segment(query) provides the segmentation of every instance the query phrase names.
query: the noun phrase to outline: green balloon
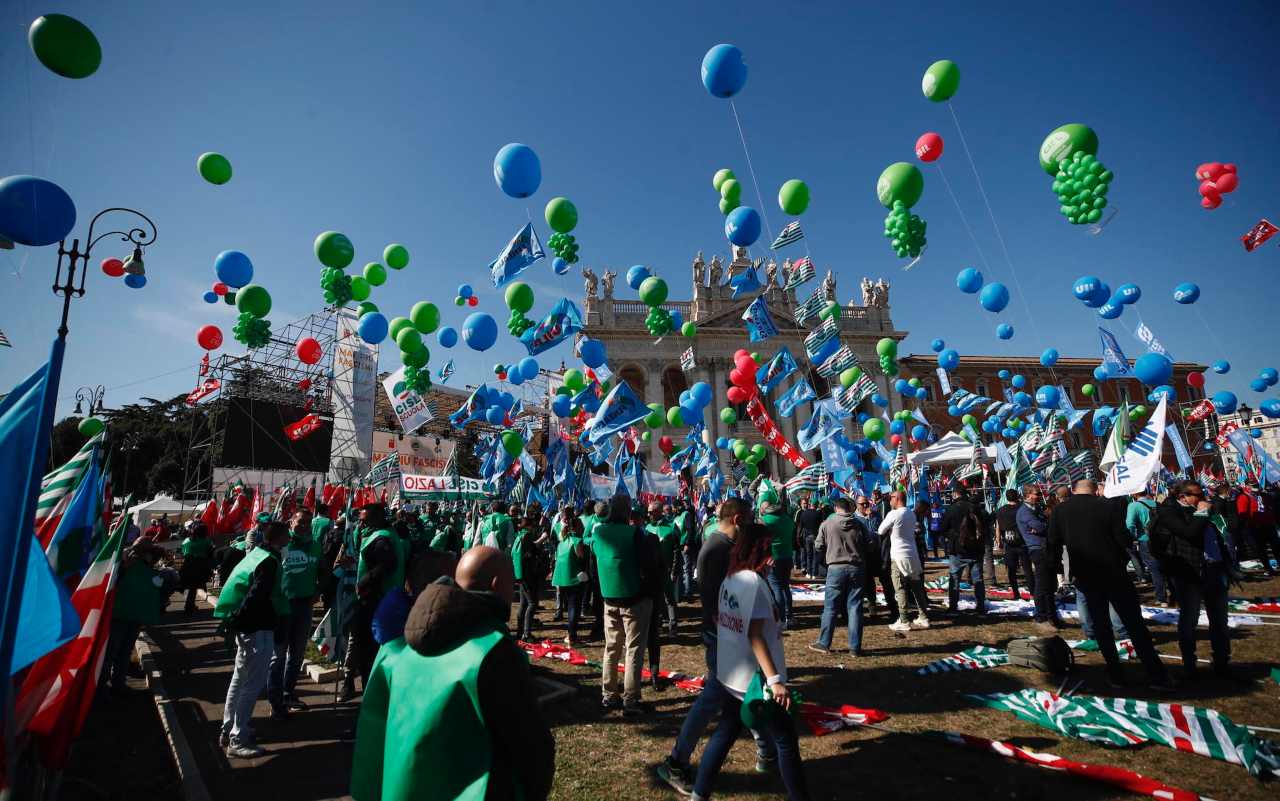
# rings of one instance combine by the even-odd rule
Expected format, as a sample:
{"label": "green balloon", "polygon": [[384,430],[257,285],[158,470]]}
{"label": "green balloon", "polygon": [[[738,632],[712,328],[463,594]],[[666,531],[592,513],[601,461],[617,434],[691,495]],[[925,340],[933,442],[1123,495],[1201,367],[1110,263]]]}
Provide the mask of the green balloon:
{"label": "green balloon", "polygon": [[1092,397],[1095,392],[1095,386],[1091,384],[1084,384],[1081,388],[1081,393],[1087,397]]}
{"label": "green balloon", "polygon": [[397,340],[399,333],[404,329],[412,327],[412,323],[407,317],[396,317],[391,320],[388,329],[388,336],[393,340]]}
{"label": "green balloon", "polygon": [[646,443],[651,441],[652,435],[650,431],[643,431],[640,436],[641,440]]}
{"label": "green balloon", "polygon": [[728,425],[734,425],[738,420],[738,416],[736,410],[731,407],[723,407],[718,414],[721,421]]}
{"label": "green balloon", "polygon": [[863,423],[863,433],[865,438],[874,441],[878,441],[884,438],[885,430],[885,425],[884,420],[877,418],[870,418]]}
{"label": "green balloon", "polygon": [[363,274],[364,279],[372,286],[380,286],[385,283],[387,276],[386,270],[381,264],[374,262],[370,262],[364,267]]}
{"label": "green balloon", "polygon": [[915,388],[919,388],[921,385],[921,381],[918,377],[916,378],[911,378],[908,383],[911,387]]}
{"label": "green balloon", "polygon": [[852,386],[857,380],[859,372],[857,367],[844,370],[840,375],[839,378],[842,387],[847,388]]}
{"label": "green balloon", "polygon": [[347,236],[335,231],[327,231],[318,235],[314,243],[314,251],[317,258],[324,266],[341,270],[346,268],[354,258],[354,248]]}
{"label": "green balloon", "polygon": [[965,414],[962,418],[962,423],[969,426],[977,427],[977,419],[971,414]]}
{"label": "green balloon", "polygon": [[783,184],[779,191],[778,198],[779,205],[784,213],[795,216],[801,215],[808,208],[810,201],[810,194],[809,189],[805,183],[798,179],[790,179]]}
{"label": "green balloon", "polygon": [[511,430],[507,430],[502,433],[501,438],[502,445],[506,453],[513,458],[518,457],[524,449],[526,443],[518,432]]}
{"label": "green balloon", "polygon": [[723,184],[728,180],[735,178],[733,171],[727,168],[722,168],[715,173],[713,177],[713,186],[717,192],[720,192]]}
{"label": "green balloon", "polygon": [[455,296],[455,305],[460,307],[465,305],[466,299],[460,296]]}
{"label": "green balloon", "polygon": [[102,55],[101,47],[96,37],[88,27],[74,18],[60,14],[48,14],[38,18],[31,24],[28,34],[29,46],[40,62],[51,71],[63,77],[75,79],[83,79],[93,74],[100,67]]}
{"label": "green balloon", "polygon": [[959,67],[951,60],[940,60],[931,64],[922,78],[922,91],[925,97],[934,102],[942,102],[951,98],[957,92],[960,79]]}
{"label": "green balloon", "polygon": [[746,467],[746,474],[748,478],[753,480],[758,476],[759,472],[758,468],[755,464],[749,463]]}
{"label": "green balloon", "polygon": [[77,427],[79,432],[86,437],[92,437],[103,431],[105,427],[104,421],[97,417],[86,417],[80,421]]}
{"label": "green balloon", "polygon": [[657,411],[651,413],[644,418],[644,422],[649,429],[657,429],[661,428],[664,422],[663,412]]}
{"label": "green balloon", "polygon": [[424,346],[422,350],[414,352],[401,351],[401,360],[404,365],[420,369],[426,366],[429,360],[429,350]]}
{"label": "green balloon", "polygon": [[740,205],[737,201],[730,201],[722,198],[719,202],[719,208],[723,216],[726,215]]}
{"label": "green balloon", "polygon": [[656,307],[665,302],[668,296],[668,287],[664,280],[656,276],[651,276],[643,281],[639,289],[640,298],[647,306]]}
{"label": "green balloon", "polygon": [[1096,156],[1099,143],[1096,133],[1090,127],[1077,123],[1070,123],[1058,127],[1045,138],[1039,149],[1039,164],[1050,175],[1057,175],[1061,161],[1071,159],[1076,152]]}
{"label": "green balloon", "polygon": [[555,231],[567,234],[575,228],[578,222],[578,213],[573,203],[565,197],[554,197],[546,205],[544,211],[545,218],[549,226]]}
{"label": "green balloon", "polygon": [[356,312],[357,319],[367,313],[379,311],[379,309],[377,305],[370,301],[363,301],[358,304]]}
{"label": "green balloon", "polygon": [[383,260],[389,268],[398,270],[403,269],[409,262],[410,258],[408,250],[403,245],[394,243],[386,246],[383,253]]}
{"label": "green balloon", "polygon": [[517,281],[509,285],[505,292],[505,302],[510,310],[523,314],[530,311],[534,303],[534,291],[526,282]]}
{"label": "green balloon", "polygon": [[763,360],[762,355],[758,352],[751,352],[750,356],[754,362],[758,365],[762,364]]}
{"label": "green balloon", "polygon": [[564,373],[564,384],[576,392],[581,391],[585,386],[585,377],[581,370],[575,368],[571,368]]}
{"label": "green balloon", "polygon": [[414,328],[422,334],[429,334],[435,331],[439,326],[440,316],[438,308],[432,302],[420,301],[412,307],[409,316]]}
{"label": "green balloon", "polygon": [[668,425],[675,427],[680,427],[684,426],[681,410],[679,406],[672,406],[667,410],[665,419]]}
{"label": "green balloon", "polygon": [[238,289],[236,297],[236,307],[239,312],[246,313],[258,318],[263,318],[271,311],[272,303],[270,295],[264,287],[254,284],[249,284]]}
{"label": "green balloon", "polygon": [[401,351],[413,353],[422,351],[425,347],[421,339],[421,335],[417,329],[411,325],[400,330],[397,334],[395,339]]}
{"label": "green balloon", "polygon": [[751,451],[752,455],[759,459],[763,459],[768,455],[768,451],[765,445],[761,443],[758,443],[752,446]]}
{"label": "green balloon", "polygon": [[353,300],[360,301],[368,300],[371,292],[371,288],[369,282],[363,276],[354,276],[351,280],[351,294]]}
{"label": "green balloon", "polygon": [[739,460],[745,460],[746,457],[750,455],[750,449],[745,442],[738,441],[734,443],[732,449],[733,455]]}
{"label": "green balloon", "polygon": [[742,189],[740,182],[732,178],[723,183],[720,188],[721,198],[736,204],[740,202]]}
{"label": "green balloon", "polygon": [[232,167],[228,159],[221,154],[214,152],[205,152],[198,157],[197,165],[199,173],[207,182],[217,185],[225,184],[232,178]]}
{"label": "green balloon", "polygon": [[696,336],[697,332],[697,327],[695,323],[691,321],[686,321],[681,328],[682,335],[687,338],[692,338]]}
{"label": "green balloon", "polygon": [[819,319],[825,320],[834,317],[834,319],[839,320],[840,316],[840,307],[839,303],[835,301],[830,301],[819,313]]}
{"label": "green balloon", "polygon": [[878,355],[882,357],[886,356],[891,357],[895,355],[897,351],[897,343],[894,339],[886,337],[881,339],[877,342],[876,349]]}
{"label": "green balloon", "polygon": [[924,185],[923,175],[915,165],[905,162],[897,162],[885,168],[878,179],[876,186],[876,193],[879,201],[885,208],[893,208],[894,202],[902,202],[906,208],[911,208],[919,199],[923,191]]}

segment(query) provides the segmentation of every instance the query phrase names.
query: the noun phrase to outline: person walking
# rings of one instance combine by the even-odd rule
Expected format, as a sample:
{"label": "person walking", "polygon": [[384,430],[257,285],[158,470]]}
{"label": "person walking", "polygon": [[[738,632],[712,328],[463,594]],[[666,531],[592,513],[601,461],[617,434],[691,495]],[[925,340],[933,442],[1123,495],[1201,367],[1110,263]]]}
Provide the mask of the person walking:
{"label": "person walking", "polygon": [[104,654],[100,683],[116,693],[126,693],[128,673],[137,638],[144,627],[159,624],[162,604],[160,587],[157,582],[159,575],[155,567],[162,550],[145,538],[140,538],[125,553],[121,563],[107,645]]}
{"label": "person walking", "polygon": [[807,579],[821,578],[821,560],[816,544],[818,529],[824,518],[822,512],[816,508],[812,498],[808,498],[801,502],[801,507],[795,516],[795,524],[798,536],[802,543],[801,560],[801,569]]}
{"label": "person walking", "polygon": [[1152,553],[1148,531],[1151,515],[1157,506],[1147,490],[1143,489],[1133,496],[1127,507],[1125,520],[1126,528],[1136,545],[1140,559],[1150,576],[1156,602],[1169,608],[1163,571],[1159,562]]}
{"label": "person walking", "polygon": [[[876,579],[881,584],[890,621],[896,621],[901,616],[891,577],[891,545],[889,537],[878,533],[883,530],[882,521],[888,516],[881,516],[871,507],[867,499],[860,497],[857,502],[855,516],[871,534],[871,539],[875,547],[868,550],[865,577],[865,589],[868,612],[874,612],[878,606],[878,600],[876,592]],[[891,495],[884,500],[891,504]]]}
{"label": "person walking", "polygon": [[1047,546],[1053,554],[1065,549],[1070,558],[1070,575],[1088,607],[1096,642],[1107,664],[1107,676],[1113,687],[1125,686],[1111,620],[1112,610],[1126,628],[1136,653],[1143,664],[1153,689],[1162,690],[1172,689],[1167,673],[1154,648],[1149,631],[1142,617],[1137,594],[1127,572],[1126,532],[1123,518],[1107,500],[1096,495],[1097,483],[1088,479],[1075,481],[1071,496],[1057,504],[1050,518],[1047,534]]}
{"label": "person walking", "polygon": [[[642,714],[641,699],[642,660],[646,647],[650,616],[653,612],[652,599],[642,594],[641,570],[644,557],[643,530],[629,522],[630,500],[626,495],[615,495],[610,502],[607,521],[594,525],[591,548],[596,561],[603,604],[604,648],[602,659],[602,707],[606,710],[621,708],[625,717]],[[620,688],[617,667],[619,663],[624,663],[624,679]]]}
{"label": "person walking", "polygon": [[[662,505],[655,501],[649,505],[647,522],[643,524],[645,531],[655,537],[661,562],[662,579],[657,588],[660,592],[653,596],[654,605],[653,618],[657,620],[659,610],[663,611],[667,622],[668,634],[673,638],[676,634],[677,624],[676,589],[675,580],[676,568],[676,554],[679,547],[680,532],[671,516],[667,515]],[[656,631],[657,622],[650,629]]]}
{"label": "person walking", "polygon": [[772,552],[773,566],[766,578],[783,617],[784,630],[794,627],[792,596],[790,579],[794,564],[795,526],[793,520],[785,515],[777,490],[770,484],[759,496],[760,521],[770,532],[772,539]]}
{"label": "person walking", "polygon": [[275,521],[267,525],[261,544],[248,551],[231,572],[219,595],[213,617],[223,620],[228,630],[234,633],[236,652],[233,670],[226,696],[219,743],[228,758],[256,758],[266,753],[257,744],[252,719],[254,705],[267,684],[270,664],[274,650],[274,632],[280,620],[288,616],[290,608],[282,587],[281,551],[288,541],[289,531],[283,523]]}
{"label": "person walking", "polygon": [[588,549],[583,542],[581,522],[574,513],[572,506],[566,505],[561,512],[560,538],[557,544],[551,584],[556,587],[567,616],[567,633],[565,645],[576,648],[580,643],[578,636],[578,629],[583,603],[583,589],[587,585]]}
{"label": "person walking", "polygon": [[986,540],[985,514],[977,504],[971,500],[967,489],[962,486],[957,489],[957,498],[945,511],[941,525],[948,538],[950,556],[948,590],[949,612],[958,612],[961,578],[967,572],[974,591],[977,612],[981,617],[986,615],[985,588],[981,562],[984,556]]}
{"label": "person walking", "polygon": [[1017,524],[1017,517],[1022,506],[1021,497],[1016,489],[1007,489],[1004,498],[1005,502],[996,513],[996,532],[1001,544],[1006,568],[1014,600],[1022,600],[1018,581],[1020,572],[1025,580],[1029,596],[1034,598],[1034,575],[1029,555]]}
{"label": "person walking", "polygon": [[1016,513],[1016,522],[1032,568],[1031,589],[1035,605],[1034,620],[1042,630],[1056,631],[1061,625],[1057,611],[1055,596],[1056,588],[1056,557],[1047,547],[1048,519],[1042,507],[1042,494],[1039,488],[1033,485],[1026,489],[1022,504]]}
{"label": "person walking", "polygon": [[183,560],[179,575],[181,585],[187,592],[184,608],[186,614],[195,613],[197,606],[196,602],[198,592],[205,589],[213,573],[214,544],[209,536],[208,527],[202,521],[195,521],[191,526],[188,536],[183,539],[180,545],[180,550]]}
{"label": "person walking", "polygon": [[306,645],[312,630],[312,613],[318,590],[317,578],[323,545],[314,539],[310,513],[303,508],[294,514],[289,540],[282,552],[282,590],[290,609],[274,633],[273,654],[269,668],[267,696],[273,710],[272,717],[278,719],[287,717],[288,712],[306,708],[295,694],[295,688],[304,658]]}
{"label": "person walking", "polygon": [[539,557],[539,550],[548,538],[549,534],[539,528],[535,519],[526,516],[521,522],[511,549],[511,557],[516,588],[519,596],[519,608],[517,614],[517,640],[532,641],[536,613],[538,609],[541,586],[544,578],[543,563]]}
{"label": "person walking", "polygon": [[[917,522],[913,511],[908,507],[905,492],[895,491],[889,497],[891,509],[880,525],[878,534],[889,546],[887,561],[896,599],[897,619],[889,627],[896,632],[904,633],[912,628],[925,629],[930,627],[927,596],[923,583],[923,567],[917,547],[916,536]],[[909,599],[917,609],[917,619],[913,622],[907,619],[907,605]]]}
{"label": "person walking", "polygon": [[830,653],[838,608],[843,607],[847,610],[848,639],[849,651],[852,657],[862,656],[863,597],[867,560],[875,545],[871,534],[854,515],[852,503],[844,497],[834,502],[834,514],[821,524],[816,545],[824,552],[827,569],[823,609],[818,640],[807,647],[821,653]]}
{"label": "person walking", "polygon": [[372,636],[373,617],[383,597],[392,590],[403,586],[407,549],[407,542],[401,540],[388,526],[386,507],[378,502],[361,507],[361,527],[356,568],[356,600],[351,623],[348,652],[354,670],[346,672],[339,700],[348,700],[354,696],[354,680],[358,672],[362,687],[367,685],[369,674],[380,646]]}

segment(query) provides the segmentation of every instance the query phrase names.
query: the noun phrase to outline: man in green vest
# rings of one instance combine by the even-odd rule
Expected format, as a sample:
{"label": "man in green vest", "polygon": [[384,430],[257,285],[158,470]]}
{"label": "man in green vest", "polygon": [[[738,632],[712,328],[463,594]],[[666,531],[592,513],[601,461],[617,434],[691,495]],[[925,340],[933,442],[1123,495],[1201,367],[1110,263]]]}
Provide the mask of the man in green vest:
{"label": "man in green vest", "polygon": [[363,687],[368,685],[369,675],[379,647],[372,634],[373,615],[382,599],[388,592],[403,585],[408,544],[389,528],[386,508],[381,502],[364,505],[361,510],[361,524],[366,533],[361,541],[356,571],[356,600],[349,637],[349,650],[354,660],[354,671],[347,670],[339,700],[354,698],[355,672],[359,672]]}
{"label": "man in green vest", "polygon": [[266,753],[257,746],[252,723],[253,708],[267,683],[270,663],[274,648],[274,631],[279,621],[288,615],[289,605],[283,593],[280,554],[290,535],[284,523],[274,522],[267,526],[261,546],[251,549],[234,569],[220,592],[214,613],[235,636],[236,656],[224,706],[220,743],[228,758],[256,758]]}
{"label": "man in green vest", "polygon": [[[591,546],[596,563],[603,606],[604,634],[605,645],[602,660],[602,707],[606,710],[622,707],[624,716],[641,715],[641,676],[653,601],[643,594],[641,577],[644,549],[642,528],[629,524],[631,500],[625,495],[615,495],[610,502],[607,522],[599,523],[594,527]],[[620,661],[625,664],[624,681],[620,688],[617,667]],[[645,565],[651,569],[660,569],[655,566]]]}
{"label": "man in green vest", "polygon": [[509,554],[515,539],[515,532],[512,518],[507,514],[508,508],[506,502],[499,500],[494,500],[490,507],[490,513],[481,520],[478,537],[472,545],[486,545],[497,548]]}
{"label": "man in green vest", "polygon": [[116,692],[126,692],[127,672],[138,635],[144,626],[153,625],[159,623],[161,608],[161,579],[154,566],[162,551],[144,538],[140,538],[125,554],[121,564],[107,648],[105,653],[102,682]]}
{"label": "man in green vest", "polygon": [[379,654],[361,705],[352,770],[351,794],[356,801],[479,801],[506,799],[542,800],[550,793],[555,767],[555,741],[536,703],[538,693],[531,681],[527,658],[506,630],[513,594],[512,561],[499,550],[480,545],[467,551],[458,562],[455,581],[443,579],[426,587],[410,610],[403,638],[389,641]]}
{"label": "man in green vest", "polygon": [[[599,572],[596,568],[594,551],[589,554],[591,564],[588,570],[589,584],[583,593],[588,595],[593,616],[593,623],[585,639],[593,641],[604,638],[604,624],[603,599],[600,592]],[[595,527],[607,521],[610,505],[603,501],[587,502],[586,508],[593,512],[582,517],[584,543],[591,549]]]}
{"label": "man in green vest", "polygon": [[291,536],[282,553],[282,590],[289,604],[289,615],[281,621],[276,631],[267,689],[267,696],[273,710],[273,718],[280,719],[286,717],[288,712],[306,708],[293,693],[305,654],[306,643],[312,630],[312,612],[318,589],[318,574],[322,545],[312,535],[313,528],[310,512],[302,508],[293,516]]}
{"label": "man in green vest", "polygon": [[794,562],[795,522],[785,512],[776,489],[770,484],[764,488],[758,496],[760,520],[771,532],[773,565],[767,577],[767,581],[779,612],[783,615],[784,625],[788,629],[794,626],[790,580]]}
{"label": "man in green vest", "polygon": [[[676,609],[675,586],[672,576],[680,537],[680,533],[670,514],[670,507],[665,507],[654,501],[648,508],[648,521],[645,530],[657,537],[662,561],[662,596],[665,601],[665,609],[669,636],[674,637],[676,633]],[[656,607],[653,613],[654,618],[659,613]],[[656,631],[657,626],[653,625],[650,632]]]}

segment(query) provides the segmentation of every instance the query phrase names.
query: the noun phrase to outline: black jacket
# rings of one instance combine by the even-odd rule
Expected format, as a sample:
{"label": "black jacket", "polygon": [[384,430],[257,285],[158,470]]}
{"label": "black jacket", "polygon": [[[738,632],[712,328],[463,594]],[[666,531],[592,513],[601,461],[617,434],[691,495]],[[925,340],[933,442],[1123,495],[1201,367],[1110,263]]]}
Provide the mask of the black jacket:
{"label": "black jacket", "polygon": [[1215,495],[1211,500],[1211,507],[1213,512],[1221,515],[1225,520],[1228,530],[1233,531],[1239,531],[1239,518],[1234,497],[1229,492],[1226,497],[1220,497]]}
{"label": "black jacket", "polygon": [[[1207,515],[1196,515],[1194,507],[1185,507],[1171,496],[1153,512],[1155,518],[1151,526],[1151,547],[1166,574],[1181,578],[1200,578],[1204,570],[1204,545],[1206,528],[1212,525]],[[1228,558],[1228,550],[1219,532],[1219,546],[1225,562]]]}
{"label": "black jacket", "polygon": [[400,555],[396,546],[386,537],[378,537],[361,552],[367,566],[365,574],[357,586],[357,592],[362,602],[370,603],[375,609],[383,594],[383,584],[386,577],[396,571]]}
{"label": "black jacket", "polygon": [[1082,587],[1112,586],[1120,582],[1129,582],[1127,567],[1129,559],[1126,544],[1129,539],[1123,516],[1114,503],[1095,495],[1073,494],[1053,509],[1048,521],[1047,539],[1049,551],[1056,559],[1065,545],[1070,558],[1071,578]]}
{"label": "black jacket", "polygon": [[[493,754],[486,800],[514,799],[517,779],[526,800],[545,799],[550,792],[555,769],[555,740],[536,703],[538,691],[532,682],[527,657],[510,637],[506,637],[488,652],[482,663],[477,677],[480,711],[489,734]],[[405,623],[405,641],[413,650],[426,656],[438,655],[454,648],[486,621],[504,625],[509,615],[508,605],[491,593],[464,591],[448,578],[427,586],[414,604]]]}
{"label": "black jacket", "polygon": [[268,556],[255,569],[250,580],[250,585],[239,611],[228,620],[228,629],[245,633],[276,629],[277,617],[272,598],[280,564],[280,557]]}
{"label": "black jacket", "polygon": [[1021,503],[1005,504],[997,511],[996,518],[1004,548],[1008,550],[1024,550],[1024,544],[1017,523],[1017,516]]}
{"label": "black jacket", "polygon": [[[986,539],[989,534],[989,522],[984,508],[970,499],[962,498],[948,506],[940,522],[940,528],[948,540],[950,552],[965,558],[980,558],[984,556]],[[966,552],[961,546],[961,528],[964,521],[971,511],[978,519],[979,525],[978,535],[983,547]]]}

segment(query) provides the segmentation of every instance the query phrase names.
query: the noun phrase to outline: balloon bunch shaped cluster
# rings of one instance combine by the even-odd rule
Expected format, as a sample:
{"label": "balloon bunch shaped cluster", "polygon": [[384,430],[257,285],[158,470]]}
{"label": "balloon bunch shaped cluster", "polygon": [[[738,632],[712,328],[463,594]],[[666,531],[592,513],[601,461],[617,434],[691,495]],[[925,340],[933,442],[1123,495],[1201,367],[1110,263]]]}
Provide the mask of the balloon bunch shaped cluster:
{"label": "balloon bunch shaped cluster", "polygon": [[900,258],[917,258],[927,244],[926,233],[927,224],[918,216],[909,212],[922,195],[924,184],[923,176],[918,168],[906,162],[897,162],[886,168],[879,177],[876,187],[877,198],[882,205],[890,210],[884,221],[884,236],[890,240],[891,247]]}
{"label": "balloon bunch shaped cluster", "polygon": [[1212,162],[1199,165],[1196,169],[1195,176],[1200,182],[1198,190],[1202,198],[1201,203],[1203,208],[1211,210],[1221,205],[1222,195],[1234,191],[1238,185],[1237,165]]}
{"label": "balloon bunch shaped cluster", "polygon": [[248,312],[241,312],[238,316],[237,321],[233,327],[233,336],[236,340],[250,349],[261,347],[269,342],[271,336],[270,321],[254,315]]}
{"label": "balloon bunch shaped cluster", "polygon": [[505,302],[510,310],[510,314],[507,325],[509,333],[514,337],[518,338],[536,323],[532,320],[524,315],[533,308],[534,300],[534,293],[531,287],[523,282],[518,281],[510,284],[505,291]]}
{"label": "balloon bunch shaped cluster", "polygon": [[354,247],[351,242],[344,234],[334,231],[326,231],[318,235],[314,243],[314,253],[323,267],[320,282],[326,304],[337,307],[344,306],[354,298],[352,279],[343,272],[354,258]]}
{"label": "balloon bunch shaped cluster", "polygon": [[876,348],[879,359],[880,369],[883,374],[890,377],[897,375],[898,369],[896,362],[897,352],[897,341],[891,338],[887,337],[878,341]]}
{"label": "balloon bunch shaped cluster", "polygon": [[1107,205],[1107,196],[1113,175],[1096,157],[1099,139],[1093,130],[1081,124],[1071,123],[1059,127],[1047,136],[1040,148],[1040,164],[1045,171],[1054,177],[1052,187],[1059,200],[1061,213],[1073,224],[1097,223],[1101,218],[1102,211]]}
{"label": "balloon bunch shaped cluster", "polygon": [[[476,399],[483,409],[484,420],[488,423],[495,426],[507,424],[510,410],[515,406],[516,399],[511,393],[499,390],[493,387],[483,386],[483,393],[477,389]],[[521,443],[523,448],[523,439]]]}
{"label": "balloon bunch shaped cluster", "polygon": [[404,381],[407,388],[420,395],[424,395],[430,390],[433,385],[431,379],[431,371],[427,366],[419,367],[407,364],[404,367]]}
{"label": "balloon bunch shaped cluster", "polygon": [[916,377],[911,379],[899,378],[894,381],[894,390],[904,397],[915,399],[927,399],[928,395],[928,390],[923,386],[920,378]]}
{"label": "balloon bunch shaped cluster", "polygon": [[574,236],[564,233],[556,232],[549,238],[548,243],[554,253],[568,264],[575,264],[578,260],[578,251],[579,247]]}
{"label": "balloon bunch shaped cluster", "polygon": [[460,307],[463,306],[474,307],[478,305],[479,301],[471,285],[465,283],[458,286],[454,300],[455,305]]}
{"label": "balloon bunch shaped cluster", "polygon": [[727,448],[736,460],[744,463],[747,477],[753,480],[758,474],[759,470],[758,465],[768,457],[768,448],[762,443],[757,443],[750,445],[740,439],[735,438],[726,440]]}
{"label": "balloon bunch shaped cluster", "polygon": [[744,349],[738,349],[733,356],[735,367],[730,370],[729,377],[731,385],[726,392],[726,396],[730,403],[735,404],[747,403],[758,391],[756,375],[758,365],[758,359]]}
{"label": "balloon bunch shaped cluster", "polygon": [[578,224],[578,212],[573,203],[565,197],[556,197],[549,201],[544,210],[544,217],[554,232],[547,242],[558,258],[568,265],[578,263],[578,245],[576,239],[570,233]]}
{"label": "balloon bunch shaped cluster", "polygon": [[540,371],[540,364],[532,357],[526,357],[511,365],[495,364],[493,370],[498,380],[507,381],[516,386],[537,378]]}
{"label": "balloon bunch shaped cluster", "polygon": [[668,296],[668,287],[664,280],[656,276],[649,275],[643,278],[638,287],[640,298],[649,308],[645,320],[645,324],[651,335],[658,337],[664,336],[677,328],[672,313],[662,307]]}
{"label": "balloon bunch shaped cluster", "polygon": [[1074,296],[1088,307],[1097,309],[1098,315],[1105,319],[1116,319],[1123,313],[1124,306],[1133,304],[1140,300],[1142,293],[1140,287],[1133,283],[1121,284],[1113,293],[1107,284],[1096,276],[1081,276],[1073,285],[1072,289]]}
{"label": "balloon bunch shaped cluster", "polygon": [[727,215],[740,205],[742,186],[731,169],[723,168],[714,173],[712,184],[714,188],[720,195],[719,208],[722,215]]}
{"label": "balloon bunch shaped cluster", "polygon": [[[576,368],[569,368],[563,375],[563,384],[556,391],[556,395],[551,404],[553,413],[562,418],[572,417],[584,412],[593,414],[599,409],[600,393],[583,391],[587,389],[589,379],[593,381],[592,374],[587,374]],[[658,419],[657,425],[649,425],[655,427],[661,426],[661,405],[650,404],[651,413],[646,420],[653,417],[655,406]],[[607,382],[600,386],[601,393],[607,390]]]}
{"label": "balloon bunch shaped cluster", "polygon": [[705,382],[697,382],[679,395],[678,404],[667,409],[665,415],[666,423],[673,427],[687,427],[702,421],[704,417],[704,411],[714,398],[714,394],[710,385]]}
{"label": "balloon bunch shaped cluster", "polygon": [[1280,380],[1280,373],[1274,368],[1269,367],[1260,370],[1258,377],[1252,380],[1249,387],[1252,391],[1261,393],[1276,385],[1278,380]]}

